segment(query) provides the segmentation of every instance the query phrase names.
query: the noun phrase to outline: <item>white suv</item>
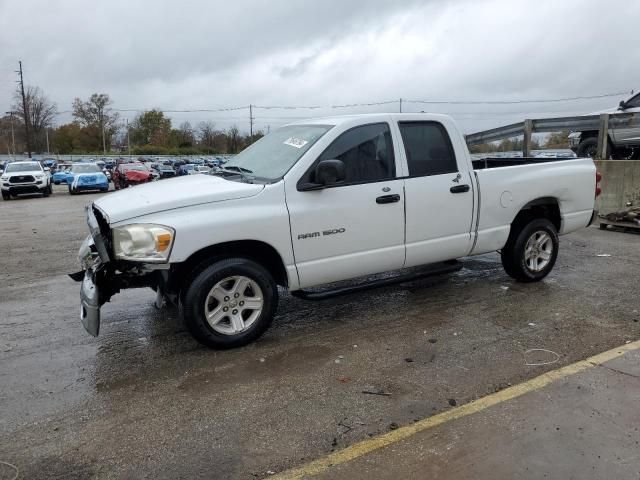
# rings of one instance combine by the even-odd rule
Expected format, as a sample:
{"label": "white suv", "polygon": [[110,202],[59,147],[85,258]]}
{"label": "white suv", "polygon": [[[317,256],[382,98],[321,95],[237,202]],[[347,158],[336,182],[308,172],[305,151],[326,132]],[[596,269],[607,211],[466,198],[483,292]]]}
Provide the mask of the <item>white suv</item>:
{"label": "white suv", "polygon": [[21,161],[7,164],[5,169],[0,178],[0,186],[3,200],[9,200],[12,196],[16,196],[22,194],[29,194],[40,193],[45,197],[49,196],[52,192],[51,179],[48,169],[44,169],[38,161]]}

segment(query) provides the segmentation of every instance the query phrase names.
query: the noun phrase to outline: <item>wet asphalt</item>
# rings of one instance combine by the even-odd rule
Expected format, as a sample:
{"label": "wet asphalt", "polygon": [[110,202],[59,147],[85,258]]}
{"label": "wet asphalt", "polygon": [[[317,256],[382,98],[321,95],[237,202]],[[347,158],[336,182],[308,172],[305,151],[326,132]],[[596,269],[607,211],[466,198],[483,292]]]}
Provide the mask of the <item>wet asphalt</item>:
{"label": "wet asphalt", "polygon": [[[115,297],[104,307],[101,335],[96,339],[86,334],[78,318],[78,285],[65,275],[77,270],[76,252],[87,233],[83,208],[99,194],[70,195],[60,186],[50,198],[26,198],[0,203],[0,460],[18,466],[21,478],[201,478],[258,479],[319,457],[354,442],[434,414],[640,337],[640,319],[637,289],[640,279],[640,235],[590,228],[561,238],[560,254],[554,271],[541,284],[516,284],[503,272],[497,253],[463,260],[465,267],[457,273],[318,302],[303,301],[282,293],[279,311],[271,329],[257,342],[245,348],[218,352],[201,347],[187,334],[176,309],[155,310],[152,290],[130,290]],[[560,355],[556,364],[533,366],[528,349],[548,349]],[[13,478],[14,472],[0,464],[0,479]],[[362,391],[389,393],[380,396]]]}

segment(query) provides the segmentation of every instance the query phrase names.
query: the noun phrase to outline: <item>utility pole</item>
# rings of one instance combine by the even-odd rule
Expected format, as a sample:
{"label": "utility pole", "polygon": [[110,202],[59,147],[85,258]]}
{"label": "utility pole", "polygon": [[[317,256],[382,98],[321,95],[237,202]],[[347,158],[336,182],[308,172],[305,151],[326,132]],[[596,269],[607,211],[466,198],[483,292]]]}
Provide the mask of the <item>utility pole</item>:
{"label": "utility pole", "polygon": [[48,127],[45,127],[46,144],[47,150],[47,154],[48,156],[50,151],[49,144]]}
{"label": "utility pole", "polygon": [[250,104],[249,107],[249,111],[250,117],[249,115],[250,125],[250,135],[251,143],[253,140],[253,122],[254,120],[252,112],[252,104]]}
{"label": "utility pole", "polygon": [[128,119],[126,119],[127,138],[128,152],[129,157],[131,156],[130,139],[130,131],[129,126]]}
{"label": "utility pole", "polygon": [[104,120],[104,116],[102,113],[101,118],[102,136],[103,150],[103,154],[106,155],[106,144],[105,135]]}
{"label": "utility pole", "polygon": [[12,145],[13,153],[13,159],[15,160],[16,149],[15,144],[14,124],[13,121],[13,111],[9,111],[11,112],[5,112],[5,114],[10,114],[11,130]]}
{"label": "utility pole", "polygon": [[402,98],[400,98],[399,101],[399,112],[402,113]]}
{"label": "utility pole", "polygon": [[29,122],[28,107],[25,95],[23,77],[22,63],[23,62],[19,61],[19,71],[15,72],[20,74],[20,81],[21,93],[23,104],[23,109],[25,128],[25,134],[28,157],[31,158],[31,149],[29,129]]}

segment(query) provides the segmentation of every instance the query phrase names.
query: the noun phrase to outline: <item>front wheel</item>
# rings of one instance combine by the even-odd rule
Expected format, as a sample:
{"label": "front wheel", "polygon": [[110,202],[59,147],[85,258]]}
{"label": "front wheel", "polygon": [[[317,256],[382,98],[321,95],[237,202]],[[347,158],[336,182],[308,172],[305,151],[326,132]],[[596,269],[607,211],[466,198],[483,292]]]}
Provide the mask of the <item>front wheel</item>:
{"label": "front wheel", "polygon": [[2,191],[2,199],[5,200],[10,200],[11,198],[11,196],[9,192]]}
{"label": "front wheel", "polygon": [[259,264],[246,258],[232,258],[215,262],[198,272],[188,286],[183,298],[184,318],[186,326],[197,341],[211,348],[224,349],[243,346],[259,338],[270,325],[277,308],[278,298],[277,286],[271,274]]}
{"label": "front wheel", "polygon": [[553,268],[557,258],[559,243],[557,231],[552,222],[544,218],[539,218],[533,220],[521,227],[519,231],[512,232],[505,246],[501,252],[502,263],[506,273],[519,282],[534,282],[539,281],[546,277]]}

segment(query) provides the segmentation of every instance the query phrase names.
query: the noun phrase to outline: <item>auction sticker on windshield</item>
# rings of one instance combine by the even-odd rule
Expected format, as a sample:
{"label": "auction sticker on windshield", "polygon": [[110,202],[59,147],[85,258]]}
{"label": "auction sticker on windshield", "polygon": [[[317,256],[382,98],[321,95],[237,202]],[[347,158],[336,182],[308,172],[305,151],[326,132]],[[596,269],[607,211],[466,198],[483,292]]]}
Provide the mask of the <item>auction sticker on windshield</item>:
{"label": "auction sticker on windshield", "polygon": [[289,138],[283,142],[284,144],[289,145],[296,148],[303,148],[305,145],[309,143],[308,141],[303,139],[292,137]]}

